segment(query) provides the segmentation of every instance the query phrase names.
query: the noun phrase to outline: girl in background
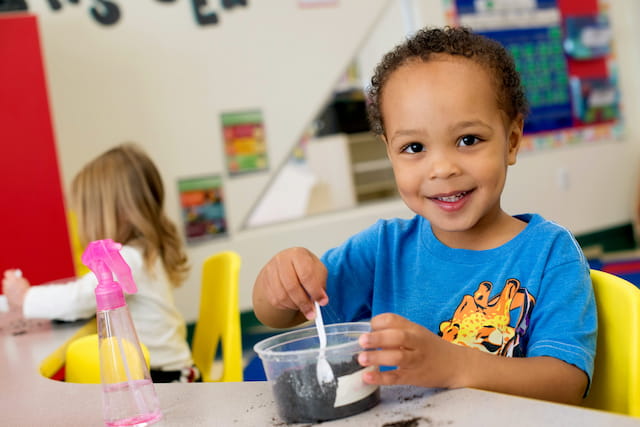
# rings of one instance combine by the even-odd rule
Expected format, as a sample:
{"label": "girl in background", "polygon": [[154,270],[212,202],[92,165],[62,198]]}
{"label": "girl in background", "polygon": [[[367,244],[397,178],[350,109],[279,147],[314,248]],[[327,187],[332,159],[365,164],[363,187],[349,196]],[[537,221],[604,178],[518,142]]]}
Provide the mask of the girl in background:
{"label": "girl in background", "polygon": [[[160,174],[153,162],[138,146],[129,143],[120,145],[107,151],[86,165],[72,181],[71,208],[77,214],[79,238],[83,248],[91,241],[110,238],[122,244],[121,254],[130,267],[139,292],[126,298],[139,338],[148,348],[150,355],[150,372],[154,382],[193,382],[201,377],[193,364],[186,338],[186,324],[174,302],[173,289],[181,285],[189,271],[188,259],[176,227],[163,212],[164,190]],[[29,281],[15,270],[6,270],[2,283],[10,308],[21,311],[25,318],[45,318],[72,321],[93,316],[96,311],[94,291],[97,281],[93,273],[87,273],[75,281],[31,287]]]}

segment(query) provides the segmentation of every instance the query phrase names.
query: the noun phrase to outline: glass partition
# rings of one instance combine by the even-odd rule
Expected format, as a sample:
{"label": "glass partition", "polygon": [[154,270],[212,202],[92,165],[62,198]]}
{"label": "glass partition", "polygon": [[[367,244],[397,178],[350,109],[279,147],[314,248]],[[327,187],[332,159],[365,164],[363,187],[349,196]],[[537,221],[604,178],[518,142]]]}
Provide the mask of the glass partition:
{"label": "glass partition", "polygon": [[401,41],[413,29],[409,27],[407,14],[415,13],[415,5],[409,7],[406,1],[396,0],[390,2],[387,10],[373,28],[356,56],[347,67],[340,80],[329,94],[326,102],[295,144],[289,156],[276,173],[245,222],[245,228],[277,223],[319,214],[354,208],[363,204],[397,197],[394,178],[384,142],[370,132],[366,114],[365,92],[375,65],[384,53]]}

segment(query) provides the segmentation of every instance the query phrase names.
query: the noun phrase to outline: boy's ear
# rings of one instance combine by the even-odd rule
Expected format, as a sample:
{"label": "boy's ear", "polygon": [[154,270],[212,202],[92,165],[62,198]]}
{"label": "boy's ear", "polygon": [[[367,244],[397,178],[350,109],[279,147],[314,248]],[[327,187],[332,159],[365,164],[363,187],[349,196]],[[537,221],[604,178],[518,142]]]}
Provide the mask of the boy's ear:
{"label": "boy's ear", "polygon": [[508,151],[507,153],[508,165],[514,165],[516,162],[518,152],[522,141],[523,133],[524,119],[522,115],[519,115],[516,119],[512,121],[508,136]]}

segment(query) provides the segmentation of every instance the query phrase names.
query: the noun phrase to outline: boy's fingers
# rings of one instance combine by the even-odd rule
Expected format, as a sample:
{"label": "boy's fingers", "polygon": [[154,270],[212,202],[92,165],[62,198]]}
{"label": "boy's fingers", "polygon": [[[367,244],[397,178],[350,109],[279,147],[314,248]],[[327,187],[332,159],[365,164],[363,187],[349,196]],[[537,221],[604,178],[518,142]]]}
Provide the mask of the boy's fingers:
{"label": "boy's fingers", "polygon": [[417,348],[416,339],[420,339],[420,334],[422,327],[400,316],[394,314],[386,313],[375,317],[371,321],[372,327],[372,331],[360,336],[359,343],[363,348],[395,348],[402,347],[408,349]]}
{"label": "boy's fingers", "polygon": [[327,273],[326,268],[318,258],[307,250],[301,250],[298,256],[292,258],[292,265],[299,281],[303,286],[311,301],[318,301],[319,304],[324,305],[329,301],[324,288],[326,283]]}
{"label": "boy's fingers", "polygon": [[292,304],[288,308],[300,310],[308,319],[313,318],[314,310],[313,303],[310,299],[303,284],[300,280],[294,265],[293,261],[285,260],[278,260],[277,276],[278,286],[284,294],[283,299]]}
{"label": "boy's fingers", "polygon": [[409,334],[406,330],[394,329],[387,329],[385,330],[375,331],[363,334],[359,338],[359,343],[362,348],[396,348],[401,347],[409,348],[411,347]]}
{"label": "boy's fingers", "polygon": [[393,313],[384,313],[373,317],[371,320],[371,326],[373,330],[390,329],[390,328],[399,329],[407,329],[412,328],[415,324],[404,317]]}
{"label": "boy's fingers", "polygon": [[309,297],[309,295],[305,292],[305,288],[297,280],[291,281],[283,282],[283,287],[285,288],[286,292],[293,303],[308,319],[312,319],[314,315],[314,306],[312,301]]}
{"label": "boy's fingers", "polygon": [[279,309],[298,310],[298,308],[288,295],[286,290],[282,285],[280,277],[280,273],[278,269],[275,265],[270,263],[260,273],[265,286],[264,291],[264,298],[274,307]]}
{"label": "boy's fingers", "polygon": [[295,304],[290,298],[285,289],[280,285],[279,281],[276,280],[275,283],[270,283],[268,287],[268,292],[267,297],[272,305],[275,307],[285,309],[289,309],[293,310],[298,308]]}
{"label": "boy's fingers", "polygon": [[368,384],[387,385],[392,385],[401,384],[400,379],[401,377],[398,370],[384,371],[384,372],[377,370],[363,373],[362,378],[364,382]]}
{"label": "boy's fingers", "polygon": [[358,362],[363,366],[401,366],[409,362],[408,358],[410,357],[409,353],[405,350],[401,349],[391,349],[389,350],[381,350],[361,352],[358,356]]}
{"label": "boy's fingers", "polygon": [[274,307],[301,311],[307,319],[315,318],[314,300],[323,305],[328,301],[324,288],[327,274],[326,269],[319,259],[309,251],[303,248],[290,248],[279,253],[269,262],[265,270],[265,277],[267,281],[267,289],[266,296]]}

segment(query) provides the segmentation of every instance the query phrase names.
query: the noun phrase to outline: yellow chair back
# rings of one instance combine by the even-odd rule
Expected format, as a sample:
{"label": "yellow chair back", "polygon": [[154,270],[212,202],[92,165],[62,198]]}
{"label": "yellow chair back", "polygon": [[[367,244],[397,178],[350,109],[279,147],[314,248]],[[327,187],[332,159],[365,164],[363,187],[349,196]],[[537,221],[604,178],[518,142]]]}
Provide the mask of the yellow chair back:
{"label": "yellow chair back", "polygon": [[76,340],[87,335],[97,333],[97,323],[95,317],[89,320],[66,341],[59,347],[42,360],[40,364],[40,374],[46,378],[57,379],[57,374],[65,365],[67,350],[69,345]]}
{"label": "yellow chair back", "polygon": [[640,417],[640,290],[631,283],[617,276],[599,270],[591,270],[591,277],[595,294],[598,316],[598,336],[594,372],[590,392],[584,403],[587,407],[615,412]]}
{"label": "yellow chair back", "polygon": [[[192,345],[192,353],[195,364],[200,371],[204,382],[231,382],[243,380],[243,366],[240,315],[238,301],[239,274],[241,263],[240,255],[232,251],[224,251],[208,257],[203,264],[199,316],[195,327]],[[222,365],[222,375],[214,379],[212,371],[213,364],[218,348],[218,343],[221,343]]]}
{"label": "yellow chair back", "polygon": [[[126,370],[121,361],[119,345],[113,336],[104,339],[110,342],[105,342],[99,347],[98,334],[91,334],[74,340],[67,346],[65,368],[65,381],[76,383],[90,383],[94,384],[101,383],[100,352],[102,352],[107,368],[105,375],[109,383],[123,382],[127,380]],[[145,373],[143,367],[134,364],[127,368],[132,379],[145,379]],[[135,355],[136,349],[133,343],[123,342],[124,354],[129,355],[126,359],[138,361],[140,359]],[[149,353],[147,348],[144,344],[140,344],[148,369],[149,367]]]}
{"label": "yellow chair back", "polygon": [[82,276],[90,271],[81,261],[81,257],[84,250],[80,242],[77,216],[74,211],[70,210],[67,213],[67,218],[70,241],[72,249],[73,259],[76,276]]}

